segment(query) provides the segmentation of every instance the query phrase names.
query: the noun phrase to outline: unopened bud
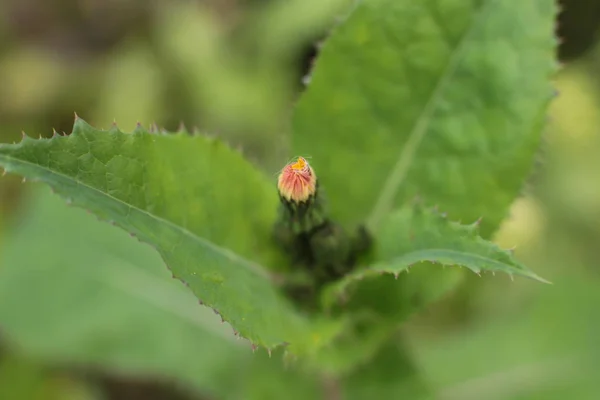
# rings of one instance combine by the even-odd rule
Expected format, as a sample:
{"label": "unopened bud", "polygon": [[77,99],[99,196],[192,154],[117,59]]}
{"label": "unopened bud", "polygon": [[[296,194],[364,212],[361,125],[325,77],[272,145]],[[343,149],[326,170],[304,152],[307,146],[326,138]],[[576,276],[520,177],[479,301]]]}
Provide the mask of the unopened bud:
{"label": "unopened bud", "polygon": [[278,191],[281,196],[288,201],[299,203],[305,202],[316,193],[316,176],[309,164],[303,157],[298,157],[297,161],[287,164],[280,173],[278,180]]}
{"label": "unopened bud", "polygon": [[305,267],[304,273],[308,274],[309,279],[287,287],[291,296],[300,302],[306,303],[310,308],[319,301],[314,297],[321,286],[343,276],[352,270],[359,258],[370,249],[372,240],[366,229],[360,228],[356,234],[349,235],[344,227],[329,218],[323,191],[313,170],[305,158],[300,157],[289,163],[280,171],[277,185],[280,198],[279,215],[274,225],[274,237],[281,247],[289,254],[294,265],[301,265]]}

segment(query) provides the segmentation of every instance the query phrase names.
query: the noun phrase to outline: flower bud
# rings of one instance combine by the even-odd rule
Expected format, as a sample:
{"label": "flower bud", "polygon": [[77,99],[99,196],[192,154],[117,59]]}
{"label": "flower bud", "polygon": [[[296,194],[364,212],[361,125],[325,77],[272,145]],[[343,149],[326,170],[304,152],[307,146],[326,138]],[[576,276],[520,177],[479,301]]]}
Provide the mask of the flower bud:
{"label": "flower bud", "polygon": [[287,164],[282,170],[278,179],[278,190],[280,195],[287,201],[298,203],[306,202],[311,196],[315,195],[316,189],[316,175],[304,157],[298,157],[297,161]]}

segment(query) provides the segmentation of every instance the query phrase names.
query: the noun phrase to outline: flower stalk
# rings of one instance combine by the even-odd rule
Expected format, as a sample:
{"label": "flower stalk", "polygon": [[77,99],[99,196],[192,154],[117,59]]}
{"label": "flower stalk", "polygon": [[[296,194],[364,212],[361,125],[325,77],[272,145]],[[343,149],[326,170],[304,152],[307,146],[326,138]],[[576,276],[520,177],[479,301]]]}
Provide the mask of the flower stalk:
{"label": "flower stalk", "polygon": [[277,186],[280,199],[279,217],[275,227],[275,238],[292,257],[296,264],[304,267],[304,271],[311,275],[315,288],[343,276],[351,270],[359,253],[364,251],[370,245],[370,240],[364,229],[360,229],[355,236],[349,235],[341,226],[330,219],[326,207],[326,202],[323,190],[320,186],[315,172],[306,159],[299,156],[295,161],[287,164],[281,171],[278,178]]}

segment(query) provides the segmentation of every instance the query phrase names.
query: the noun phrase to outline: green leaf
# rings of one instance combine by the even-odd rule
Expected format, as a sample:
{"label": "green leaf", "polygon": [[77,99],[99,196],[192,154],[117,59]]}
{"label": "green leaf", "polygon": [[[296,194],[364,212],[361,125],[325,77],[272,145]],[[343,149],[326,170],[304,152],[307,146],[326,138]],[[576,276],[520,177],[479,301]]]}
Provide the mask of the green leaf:
{"label": "green leaf", "polygon": [[446,215],[425,207],[418,202],[399,210],[389,216],[376,236],[376,262],[369,267],[356,270],[330,286],[324,293],[324,301],[327,306],[331,306],[337,298],[343,297],[345,292],[352,286],[367,278],[381,278],[382,274],[391,274],[396,277],[403,272],[409,272],[409,267],[434,264],[465,267],[478,274],[482,272],[502,272],[512,276],[517,275],[548,283],[514,258],[511,251],[502,249],[495,244],[481,238],[478,233],[479,227],[479,220],[470,225],[464,225],[448,220]]}
{"label": "green leaf", "polygon": [[330,307],[339,302],[340,310],[361,310],[368,309],[388,318],[394,328],[413,314],[431,303],[439,300],[447,293],[456,287],[464,278],[464,271],[459,268],[434,268],[423,267],[411,269],[410,273],[401,274],[397,277],[393,274],[382,274],[378,277],[347,282],[350,290],[329,287],[322,297],[324,307]]}
{"label": "green leaf", "polygon": [[26,203],[25,213],[3,247],[0,274],[0,323],[8,340],[33,357],[46,361],[82,363],[129,372],[154,374],[160,373],[194,383],[204,389],[209,389],[226,373],[230,363],[243,362],[251,352],[240,347],[241,342],[235,340],[230,328],[218,323],[218,318],[210,309],[198,306],[196,298],[179,282],[171,278],[160,257],[152,248],[137,242],[119,229],[99,222],[82,210],[68,207],[56,196],[36,190]]}
{"label": "green leaf", "polygon": [[[281,354],[274,354],[272,358],[260,351],[254,354],[247,340],[236,340],[229,325],[223,323],[209,308],[199,307],[196,297],[182,284],[172,278],[158,254],[151,248],[129,237],[126,232],[96,220],[93,216],[80,209],[67,207],[58,197],[37,189],[24,203],[27,207],[3,246],[0,273],[0,324],[3,334],[3,340],[31,358],[52,365],[98,367],[105,371],[164,378],[182,383],[201,393],[209,393],[224,398],[238,398],[243,394],[254,393],[257,399],[264,399],[264,391],[284,393],[287,388],[274,384],[265,385],[265,379],[310,389],[314,385],[309,374],[300,374],[293,368],[282,369]],[[306,394],[295,398],[312,398]]]}
{"label": "green leaf", "polygon": [[115,127],[109,131],[98,131],[77,117],[72,135],[35,140],[25,136],[20,144],[0,145],[0,164],[8,171],[45,182],[75,205],[86,208],[103,220],[108,220],[155,247],[176,277],[183,281],[203,303],[213,308],[242,335],[256,344],[270,348],[286,342],[297,346],[308,335],[308,324],[275,289],[268,273],[261,265],[282,268],[281,257],[271,245],[270,230],[276,215],[278,197],[273,186],[239,154],[220,142],[203,136],[192,136],[184,132],[176,134],[150,134],[140,127],[130,134],[122,133]]}
{"label": "green leaf", "polygon": [[293,152],[311,156],[313,166],[330,199],[332,216],[347,224],[356,224],[366,219],[374,231],[389,212],[417,194],[430,203],[442,206],[453,219],[474,220],[484,215],[482,235],[487,238],[503,219],[529,171],[539,144],[544,113],[552,93],[549,77],[555,71],[553,30],[556,11],[556,0],[535,0],[516,3],[500,0],[445,1],[372,0],[361,2],[345,22],[336,28],[321,50],[309,87],[299,102],[293,118]]}

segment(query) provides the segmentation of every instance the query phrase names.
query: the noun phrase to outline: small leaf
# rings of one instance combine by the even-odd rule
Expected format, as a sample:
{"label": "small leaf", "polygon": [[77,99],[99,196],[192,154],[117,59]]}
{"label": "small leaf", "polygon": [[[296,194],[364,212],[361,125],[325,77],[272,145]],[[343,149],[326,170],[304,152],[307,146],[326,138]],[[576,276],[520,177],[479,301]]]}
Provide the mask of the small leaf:
{"label": "small leaf", "polygon": [[479,221],[469,225],[463,225],[449,220],[445,215],[424,207],[419,202],[405,207],[389,216],[376,236],[378,246],[376,250],[376,262],[367,268],[357,270],[331,285],[324,294],[325,305],[329,306],[343,293],[349,290],[349,286],[358,284],[365,278],[380,278],[383,273],[391,274],[397,276],[403,272],[407,273],[411,267],[421,268],[422,265],[433,263],[443,266],[454,266],[465,267],[478,274],[482,272],[498,272],[526,277],[545,283],[549,282],[535,274],[514,258],[510,251],[501,249],[493,243],[483,239],[478,235]]}
{"label": "small leaf", "polygon": [[442,205],[453,219],[472,220],[485,215],[482,235],[488,238],[504,218],[530,170],[540,139],[545,110],[552,96],[550,76],[556,69],[554,27],[556,0],[534,0],[516,3],[501,0],[453,1],[372,0],[360,2],[346,21],[336,28],[322,48],[309,86],[300,100],[293,117],[293,153],[311,156],[322,185],[327,189],[333,218],[347,224],[355,224],[367,219],[373,231],[388,213],[418,194],[432,204]]}
{"label": "small leaf", "polygon": [[268,272],[262,265],[280,268],[285,265],[270,241],[271,227],[276,217],[277,197],[274,186],[238,154],[220,142],[202,136],[151,134],[140,128],[128,135],[114,128],[109,131],[96,130],[80,119],[76,119],[73,132],[70,136],[36,140],[25,137],[20,144],[0,145],[0,163],[5,169],[32,179],[44,181],[75,205],[86,208],[103,220],[109,220],[157,249],[175,276],[185,282],[196,296],[205,304],[213,308],[243,336],[257,344],[270,348],[285,342],[295,344],[308,332],[306,323],[274,288]]}

